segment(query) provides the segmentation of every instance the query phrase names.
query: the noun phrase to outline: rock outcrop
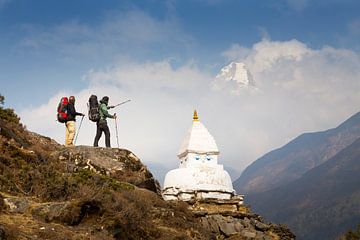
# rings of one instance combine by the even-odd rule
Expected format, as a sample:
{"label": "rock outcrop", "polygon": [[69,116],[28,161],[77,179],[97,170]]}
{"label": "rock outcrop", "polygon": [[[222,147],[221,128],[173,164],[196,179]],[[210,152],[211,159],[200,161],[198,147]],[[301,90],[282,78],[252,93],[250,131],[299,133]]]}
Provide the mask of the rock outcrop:
{"label": "rock outcrop", "polygon": [[152,174],[136,155],[130,151],[125,149],[107,148],[97,148],[86,146],[80,146],[78,147],[73,147],[62,149],[58,154],[59,160],[66,161],[68,169],[71,172],[87,169],[96,173],[108,176],[114,179],[132,184],[138,187],[144,188],[159,194],[161,193],[160,186],[157,180],[155,180]]}

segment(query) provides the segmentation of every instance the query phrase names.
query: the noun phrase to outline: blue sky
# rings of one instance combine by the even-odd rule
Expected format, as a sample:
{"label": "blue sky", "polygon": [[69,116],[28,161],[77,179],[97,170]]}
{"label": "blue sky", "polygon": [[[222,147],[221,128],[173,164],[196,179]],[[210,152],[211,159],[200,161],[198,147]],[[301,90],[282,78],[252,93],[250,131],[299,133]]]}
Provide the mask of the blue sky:
{"label": "blue sky", "polygon": [[[63,137],[63,127],[52,122],[54,106],[60,96],[74,94],[79,97],[78,108],[86,112],[86,101],[89,93],[108,94],[117,102],[129,97],[135,102],[123,110],[123,127],[124,145],[137,153],[149,163],[169,167],[176,165],[176,151],[180,141],[190,123],[192,108],[200,108],[198,113],[206,119],[206,124],[217,140],[224,155],[224,163],[238,173],[253,160],[270,150],[280,146],[302,132],[320,130],[335,126],[358,109],[356,92],[359,88],[360,14],[360,0],[171,0],[167,1],[149,0],[115,1],[73,0],[69,1],[45,0],[0,0],[0,93],[6,96],[6,105],[15,108],[29,129],[45,134],[61,142]],[[245,62],[254,75],[259,91],[254,94],[242,90],[233,94],[214,90],[213,79],[221,68],[233,60]],[[79,143],[91,145],[92,134],[79,138]],[[146,133],[157,140],[149,142],[138,139]],[[41,117],[41,121],[29,115],[29,109]],[[169,120],[160,124],[159,118],[165,114]],[[315,105],[318,109],[308,109],[309,104]],[[93,126],[89,123],[88,128],[90,133]],[[334,113],[334,106],[338,107],[338,112]],[[174,126],[182,126],[174,130]]]}

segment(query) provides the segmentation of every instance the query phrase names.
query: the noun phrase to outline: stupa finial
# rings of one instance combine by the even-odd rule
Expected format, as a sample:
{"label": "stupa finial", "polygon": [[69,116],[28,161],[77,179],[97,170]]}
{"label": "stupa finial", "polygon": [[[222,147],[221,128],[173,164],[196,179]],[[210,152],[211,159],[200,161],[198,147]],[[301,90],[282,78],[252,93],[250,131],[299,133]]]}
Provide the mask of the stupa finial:
{"label": "stupa finial", "polygon": [[193,121],[199,121],[198,115],[196,110],[194,110],[193,119]]}

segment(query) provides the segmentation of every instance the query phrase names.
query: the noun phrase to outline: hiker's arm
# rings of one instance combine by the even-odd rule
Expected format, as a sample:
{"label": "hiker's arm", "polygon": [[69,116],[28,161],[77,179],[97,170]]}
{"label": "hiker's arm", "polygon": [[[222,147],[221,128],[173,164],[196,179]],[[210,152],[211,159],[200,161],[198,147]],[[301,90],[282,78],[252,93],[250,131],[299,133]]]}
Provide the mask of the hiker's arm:
{"label": "hiker's arm", "polygon": [[75,115],[84,116],[85,116],[85,114],[77,112],[76,111]]}
{"label": "hiker's arm", "polygon": [[70,107],[70,111],[71,115],[76,116],[85,116],[85,114],[81,113],[76,111],[75,107],[73,105]]}
{"label": "hiker's arm", "polygon": [[102,111],[104,115],[105,116],[109,118],[114,118],[115,116],[108,113],[107,109],[109,108],[105,105],[102,105]]}

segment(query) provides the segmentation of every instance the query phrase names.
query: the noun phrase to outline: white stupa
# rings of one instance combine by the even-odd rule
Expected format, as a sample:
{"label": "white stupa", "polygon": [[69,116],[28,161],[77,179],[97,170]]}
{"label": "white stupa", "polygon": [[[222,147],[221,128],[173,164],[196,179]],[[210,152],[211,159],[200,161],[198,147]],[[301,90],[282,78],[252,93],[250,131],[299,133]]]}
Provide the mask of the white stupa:
{"label": "white stupa", "polygon": [[193,198],[198,199],[231,199],[235,194],[229,174],[223,169],[223,165],[218,164],[218,159],[219,151],[215,141],[206,128],[198,119],[197,113],[195,110],[193,119],[193,123],[181,145],[178,155],[177,155],[180,160],[179,168],[170,171],[166,174],[164,183],[163,196],[164,200],[180,200],[187,201]]}

